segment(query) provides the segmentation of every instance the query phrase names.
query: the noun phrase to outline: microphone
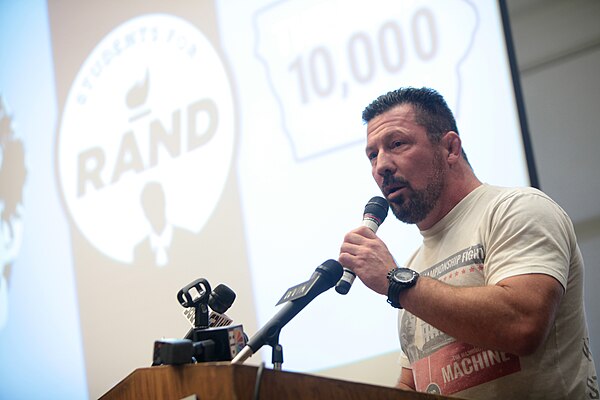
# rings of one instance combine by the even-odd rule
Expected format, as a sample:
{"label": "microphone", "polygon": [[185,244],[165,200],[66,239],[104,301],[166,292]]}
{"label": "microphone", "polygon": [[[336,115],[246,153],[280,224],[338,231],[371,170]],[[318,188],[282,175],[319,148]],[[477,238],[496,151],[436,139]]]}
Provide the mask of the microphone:
{"label": "microphone", "polygon": [[[220,284],[211,291],[210,285],[206,279],[200,278],[189,284],[179,291],[177,296],[179,301],[184,308],[184,315],[193,326],[183,339],[162,339],[154,342],[153,365],[174,364],[172,365],[199,362],[230,361],[246,346],[247,338],[242,325],[231,325],[233,320],[224,314],[232,305],[236,297],[235,292],[224,284]],[[212,310],[209,318],[208,311],[209,305]]]}
{"label": "microphone", "polygon": [[[379,227],[387,217],[389,206],[388,202],[383,197],[375,196],[369,200],[364,209],[362,225],[367,227],[376,233]],[[342,277],[336,285],[335,290],[339,293],[344,295],[348,293],[354,281],[356,274],[352,271],[350,269],[344,268]]]}
{"label": "microphone", "polygon": [[[223,284],[218,284],[210,293],[208,299],[208,304],[212,311],[210,313],[208,317],[208,328],[228,326],[232,324],[233,320],[228,316],[225,313],[232,305],[235,300],[236,296],[235,292],[230,288]],[[183,312],[184,316],[189,320],[193,327],[195,327],[196,314],[194,308],[185,308]],[[194,329],[192,327],[185,336],[186,339],[191,339]]]}
{"label": "microphone", "polygon": [[223,284],[219,284],[213,290],[210,294],[208,304],[212,310],[220,314],[222,314],[229,309],[235,300],[236,296],[235,292],[227,286]]}
{"label": "microphone", "polygon": [[265,325],[249,340],[247,344],[236,356],[231,362],[233,364],[240,364],[260,349],[263,345],[268,344],[276,345],[270,342],[277,340],[281,329],[305,307],[310,302],[317,296],[335,285],[342,275],[343,271],[341,264],[331,259],[326,261],[321,265],[317,267],[311,278],[312,284],[309,290],[301,296],[290,301]]}
{"label": "microphone", "polygon": [[211,310],[209,317],[209,329],[193,330],[191,337],[194,344],[195,354],[195,359],[200,362],[203,361],[231,361],[245,346],[247,341],[247,337],[243,330],[243,325],[232,325],[233,320],[224,313],[232,306],[236,298],[235,292],[230,288],[223,284],[219,284],[212,291],[209,296],[208,304]]}
{"label": "microphone", "polygon": [[234,321],[228,317],[225,313],[231,306],[235,300],[236,296],[235,292],[227,286],[223,284],[219,284],[214,288],[209,297],[208,304],[212,311],[209,316],[209,327],[216,327],[229,325]]}

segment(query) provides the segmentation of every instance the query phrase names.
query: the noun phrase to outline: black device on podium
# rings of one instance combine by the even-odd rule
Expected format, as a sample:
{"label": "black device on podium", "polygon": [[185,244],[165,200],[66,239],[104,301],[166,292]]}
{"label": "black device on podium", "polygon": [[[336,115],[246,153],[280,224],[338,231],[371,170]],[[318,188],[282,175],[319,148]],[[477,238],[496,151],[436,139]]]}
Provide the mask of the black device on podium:
{"label": "black device on podium", "polygon": [[[187,285],[178,292],[177,299],[184,308],[194,308],[194,322],[193,326],[183,339],[162,339],[154,342],[153,365],[174,364],[215,361],[231,361],[246,344],[247,338],[241,325],[235,325],[211,327],[211,321],[219,320],[220,316],[229,308],[235,299],[235,293],[225,285],[218,285],[213,292],[209,283],[206,279],[200,278]],[[209,316],[209,304],[217,318]]]}

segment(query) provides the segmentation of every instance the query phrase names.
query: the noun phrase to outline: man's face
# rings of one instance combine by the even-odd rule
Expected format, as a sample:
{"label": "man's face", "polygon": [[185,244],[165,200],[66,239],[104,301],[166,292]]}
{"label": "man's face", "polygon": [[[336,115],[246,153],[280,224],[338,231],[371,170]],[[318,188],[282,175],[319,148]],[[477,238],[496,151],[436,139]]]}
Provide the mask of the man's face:
{"label": "man's face", "polygon": [[395,216],[400,220],[406,223],[420,223],[437,206],[445,186],[446,174],[446,167],[439,144],[432,144],[427,136],[425,128],[416,124],[413,108],[410,104],[402,104],[374,118],[368,123],[366,153],[372,165],[372,175],[389,203]]}

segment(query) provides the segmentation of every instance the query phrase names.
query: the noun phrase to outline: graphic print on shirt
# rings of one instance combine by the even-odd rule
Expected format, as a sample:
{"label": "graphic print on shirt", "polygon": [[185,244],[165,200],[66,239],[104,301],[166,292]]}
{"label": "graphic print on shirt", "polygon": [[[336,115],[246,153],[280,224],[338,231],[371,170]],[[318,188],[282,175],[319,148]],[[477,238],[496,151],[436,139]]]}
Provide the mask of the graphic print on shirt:
{"label": "graphic print on shirt", "polygon": [[[449,395],[510,374],[521,370],[520,361],[517,356],[506,352],[487,350],[465,343],[458,342],[452,337],[405,311],[401,319],[400,338],[402,349],[410,361],[417,391]],[[454,286],[484,286],[484,271],[485,249],[478,243],[456,253],[425,270],[421,274],[444,282]]]}

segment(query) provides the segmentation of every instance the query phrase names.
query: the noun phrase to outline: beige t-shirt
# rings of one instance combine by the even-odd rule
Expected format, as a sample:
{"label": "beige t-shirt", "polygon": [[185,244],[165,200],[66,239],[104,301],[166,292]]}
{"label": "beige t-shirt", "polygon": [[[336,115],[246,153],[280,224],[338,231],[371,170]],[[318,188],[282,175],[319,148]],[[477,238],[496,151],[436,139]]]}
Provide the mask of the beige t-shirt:
{"label": "beige t-shirt", "polygon": [[520,357],[509,353],[479,348],[466,343],[459,342],[404,310],[399,311],[399,335],[403,353],[400,359],[402,366],[413,370],[416,387],[418,391],[476,399],[588,399],[599,393],[595,370],[591,354],[583,304],[583,263],[571,221],[563,210],[545,194],[533,188],[508,189],[483,184],[467,196],[454,209],[432,228],[422,232],[423,244],[409,259],[407,266],[426,276],[457,286],[474,286],[493,285],[508,277],[523,274],[540,273],[552,276],[562,284],[565,290],[554,324],[546,341],[533,355]]}

